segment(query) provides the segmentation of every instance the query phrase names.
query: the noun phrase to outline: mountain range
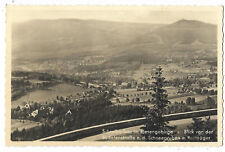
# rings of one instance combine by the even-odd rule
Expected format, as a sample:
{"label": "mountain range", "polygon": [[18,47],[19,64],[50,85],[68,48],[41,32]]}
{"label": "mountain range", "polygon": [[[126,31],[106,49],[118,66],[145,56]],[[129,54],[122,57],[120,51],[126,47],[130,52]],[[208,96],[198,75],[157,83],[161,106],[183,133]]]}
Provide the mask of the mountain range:
{"label": "mountain range", "polygon": [[192,58],[196,56],[212,58],[216,58],[217,38],[217,29],[216,25],[205,23],[199,21],[183,19],[171,24],[128,23],[95,20],[62,19],[61,19],[55,20],[32,20],[21,23],[14,23],[12,26],[12,54],[13,64],[23,63],[23,61],[30,62],[42,62],[42,60],[71,58],[74,59],[92,55],[104,55],[108,62],[121,62],[142,61],[149,63],[153,63],[165,60],[165,58],[175,58],[179,59],[188,58]]}

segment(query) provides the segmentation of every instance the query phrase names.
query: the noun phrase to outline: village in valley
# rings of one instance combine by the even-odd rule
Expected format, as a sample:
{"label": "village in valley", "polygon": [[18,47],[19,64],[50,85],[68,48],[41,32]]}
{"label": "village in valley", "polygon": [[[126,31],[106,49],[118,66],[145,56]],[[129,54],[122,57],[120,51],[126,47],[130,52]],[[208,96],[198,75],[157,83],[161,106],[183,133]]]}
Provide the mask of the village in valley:
{"label": "village in valley", "polygon": [[[15,101],[13,101],[12,108],[12,132],[22,131],[26,125],[26,129],[38,127],[44,124],[55,125],[63,118],[65,118],[62,123],[63,127],[67,125],[67,118],[70,122],[72,116],[78,112],[83,103],[97,100],[101,95],[113,105],[122,106],[135,106],[140,107],[144,106],[151,107],[154,103],[152,99],[152,80],[151,75],[157,65],[153,65],[143,64],[138,70],[133,72],[132,79],[129,75],[126,80],[123,78],[132,72],[127,72],[128,74],[119,74],[115,76],[113,74],[104,81],[95,80],[90,71],[89,76],[93,78],[85,81],[85,78],[80,76],[74,77],[63,75],[56,75],[47,73],[17,72],[13,73],[12,84],[12,93],[19,91],[23,86],[23,95],[27,96],[21,103],[20,98],[15,96]],[[202,60],[196,60],[187,64],[181,63],[174,63],[170,60],[167,60],[167,62],[161,65],[163,71],[166,76],[171,76],[166,79],[165,88],[168,94],[168,98],[170,102],[166,112],[167,114],[216,108],[217,106],[217,68],[212,64],[205,64],[206,61]],[[31,93],[37,91],[35,90],[49,91],[50,88],[50,97],[46,97],[41,100],[34,100]],[[66,91],[65,94],[57,93],[57,91],[51,93],[51,89],[55,90],[53,88],[59,85],[58,89],[64,89],[64,87],[71,87],[70,91]],[[198,67],[198,66],[204,63],[204,66]],[[185,71],[189,71],[186,74]],[[40,96],[42,95],[40,91]]]}

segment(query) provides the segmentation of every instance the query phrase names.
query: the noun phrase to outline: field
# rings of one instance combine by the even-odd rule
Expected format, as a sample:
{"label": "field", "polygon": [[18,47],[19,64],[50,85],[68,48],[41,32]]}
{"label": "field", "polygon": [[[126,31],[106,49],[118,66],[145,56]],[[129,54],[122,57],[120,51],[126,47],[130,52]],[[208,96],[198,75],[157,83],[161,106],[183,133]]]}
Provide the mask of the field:
{"label": "field", "polygon": [[[152,91],[137,91],[137,89],[116,89],[116,92],[121,96],[123,96],[119,98],[120,100],[120,102],[126,102],[126,98],[128,94],[128,97],[131,102],[133,98],[135,101],[135,99],[138,98],[140,99],[140,102],[147,101],[147,100],[152,98],[152,94],[151,96]],[[128,102],[127,104],[129,104]]]}
{"label": "field", "polygon": [[[114,104],[119,105],[134,105],[152,107],[153,105],[153,104],[148,102],[144,102],[144,101],[148,101],[148,99],[152,100],[152,95],[149,93],[152,91],[138,91],[135,89],[118,89],[115,91],[119,94],[120,98],[119,96],[118,98],[120,102],[118,104],[116,98],[116,97],[111,100]],[[179,102],[183,101],[183,103],[186,103],[186,100],[188,97],[195,98],[196,105],[191,108],[193,108],[197,110],[202,103],[203,101],[207,99],[208,95],[204,95],[189,93],[181,94],[177,94],[178,89],[174,87],[166,87],[165,89],[167,90],[168,96],[168,100],[173,104],[177,102],[177,103],[181,103]],[[216,102],[216,95],[212,96],[209,97],[213,98]],[[138,102],[136,102],[136,98],[138,98],[141,100]],[[127,95],[128,95],[129,102],[126,101]],[[134,98],[134,103],[133,101]]]}
{"label": "field", "polygon": [[11,119],[11,132],[15,131],[17,128],[20,132],[22,129],[27,129],[32,128],[38,126],[42,125],[41,124],[40,122],[36,122],[28,120],[21,120],[15,119]]}
{"label": "field", "polygon": [[[145,101],[152,98],[152,95],[149,93],[152,93],[152,91],[137,91],[137,89],[116,89],[115,91],[122,96],[126,98],[127,95],[129,95],[129,96],[130,101],[132,98],[136,98],[136,97],[140,98],[140,101]],[[184,100],[182,99],[184,98],[186,101],[186,96],[187,98],[189,94],[187,95],[186,94],[182,95],[178,95],[177,93],[178,89],[174,87],[169,87],[165,88],[167,91],[169,99],[173,99],[170,101],[180,101],[178,102],[182,101],[180,99]],[[183,97],[179,97],[181,96],[185,96]],[[124,100],[125,102],[125,99]]]}
{"label": "field", "polygon": [[[138,90],[133,88],[131,89],[117,89],[115,90],[117,93],[126,95],[129,94],[127,95],[136,94],[140,94],[144,93],[145,94],[147,92],[148,93],[153,91],[137,91]],[[176,96],[178,94],[176,94],[178,90],[177,88],[173,87],[168,87],[164,88],[166,89],[169,96],[170,97]]]}
{"label": "field", "polygon": [[23,105],[24,103],[29,101],[30,103],[31,101],[36,102],[42,103],[46,102],[51,101],[57,97],[55,96],[64,96],[75,95],[73,94],[84,92],[82,91],[86,90],[80,87],[68,84],[63,83],[49,88],[44,90],[37,90],[29,93],[16,100],[12,101],[12,108],[14,108],[18,106],[19,105]]}
{"label": "field", "polygon": [[132,103],[133,102],[122,102],[120,103],[115,103],[115,105],[121,105],[126,106],[130,105],[137,106],[146,106],[150,108],[153,107],[153,104],[144,102],[139,102],[141,103],[136,102]]}
{"label": "field", "polygon": [[116,92],[120,94],[138,94],[148,92],[150,91],[137,91],[137,89],[115,89]]}
{"label": "field", "polygon": [[156,66],[152,64],[142,64],[139,69],[134,72],[133,77],[134,79],[139,80],[145,75],[149,77],[151,77],[151,75],[152,69]]}
{"label": "field", "polygon": [[[206,61],[202,61],[202,62],[195,64],[191,65],[193,64],[189,63],[190,64],[189,66],[185,66],[179,63],[171,63],[161,64],[160,66],[162,67],[163,71],[163,75],[166,79],[167,80],[171,80],[175,78],[179,78],[186,77],[188,74],[193,73],[197,73],[201,72],[201,74],[204,74],[209,72],[206,70],[210,69],[210,66],[206,64]],[[151,78],[151,73],[152,75],[153,69],[157,66],[153,64],[142,64],[139,69],[134,72],[133,77],[133,78],[137,80],[141,80],[143,77],[147,77]]]}

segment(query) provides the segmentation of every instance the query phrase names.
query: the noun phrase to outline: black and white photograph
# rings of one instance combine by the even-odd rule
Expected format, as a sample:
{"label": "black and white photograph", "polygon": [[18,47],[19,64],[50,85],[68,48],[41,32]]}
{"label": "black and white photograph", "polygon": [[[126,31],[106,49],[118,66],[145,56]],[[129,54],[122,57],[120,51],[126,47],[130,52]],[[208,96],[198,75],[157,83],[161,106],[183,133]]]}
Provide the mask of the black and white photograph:
{"label": "black and white photograph", "polygon": [[193,144],[204,143],[210,145],[222,145],[222,7],[218,6],[207,7],[203,6],[60,6],[7,6],[6,17],[6,45],[7,49],[6,58],[7,70],[6,77],[7,81],[6,88],[6,115],[7,125],[6,138],[11,145],[45,145],[57,143],[61,145],[90,145],[142,144],[146,145],[159,144],[167,146],[174,143],[183,144]]}

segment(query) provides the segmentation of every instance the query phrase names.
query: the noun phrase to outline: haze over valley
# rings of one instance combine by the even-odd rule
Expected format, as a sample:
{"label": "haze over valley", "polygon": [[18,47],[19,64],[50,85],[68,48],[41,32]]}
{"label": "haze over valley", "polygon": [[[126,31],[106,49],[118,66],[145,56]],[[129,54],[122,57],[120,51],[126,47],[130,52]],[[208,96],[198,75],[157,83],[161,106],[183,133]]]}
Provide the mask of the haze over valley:
{"label": "haze over valley", "polygon": [[[81,63],[84,63],[86,71],[90,71],[90,69],[108,69],[108,68],[120,70],[128,69],[135,70],[139,68],[142,63],[151,64],[165,62],[167,58],[180,61],[195,59],[193,58],[206,59],[212,59],[214,62],[216,58],[217,38],[217,29],[215,25],[204,23],[199,21],[182,19],[172,24],[166,24],[130,23],[115,22],[95,20],[61,19],[57,20],[33,20],[14,24],[12,30],[12,36],[13,70],[24,70],[47,71],[55,70],[62,71],[70,70],[70,72],[80,72],[80,69],[84,67],[80,67]],[[94,59],[90,59],[91,64],[86,62],[88,57]],[[100,55],[102,59],[98,57]]]}

